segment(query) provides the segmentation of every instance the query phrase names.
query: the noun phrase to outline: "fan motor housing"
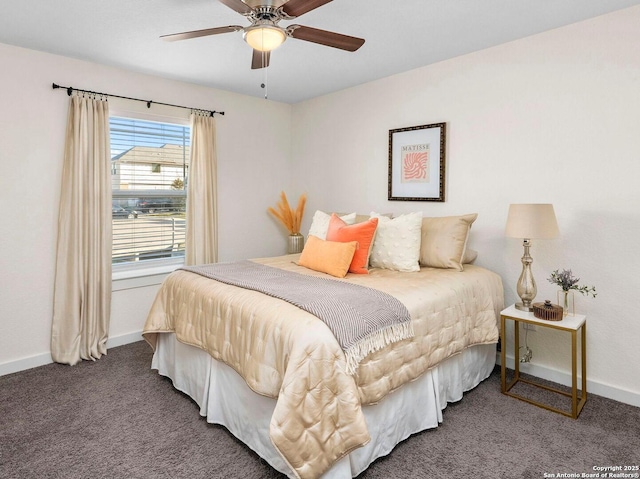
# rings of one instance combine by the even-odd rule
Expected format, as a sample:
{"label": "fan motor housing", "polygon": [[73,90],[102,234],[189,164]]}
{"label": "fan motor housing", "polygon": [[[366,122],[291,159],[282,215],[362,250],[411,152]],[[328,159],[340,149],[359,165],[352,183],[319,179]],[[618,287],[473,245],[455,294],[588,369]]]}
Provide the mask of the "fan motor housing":
{"label": "fan motor housing", "polygon": [[256,10],[262,7],[270,7],[276,9],[284,5],[288,0],[243,0],[243,2],[252,8]]}

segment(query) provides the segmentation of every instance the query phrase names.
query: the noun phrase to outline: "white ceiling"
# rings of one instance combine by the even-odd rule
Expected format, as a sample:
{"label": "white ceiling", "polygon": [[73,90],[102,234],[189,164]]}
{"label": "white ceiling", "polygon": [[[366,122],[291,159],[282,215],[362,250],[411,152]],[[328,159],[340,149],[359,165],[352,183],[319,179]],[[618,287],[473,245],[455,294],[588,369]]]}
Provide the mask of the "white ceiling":
{"label": "white ceiling", "polygon": [[[160,35],[227,25],[249,25],[247,19],[215,0],[0,0],[0,42],[255,96],[264,97],[264,91],[260,86],[266,79],[269,99],[293,103],[517,39],[624,8],[640,4],[638,0],[335,0],[294,20],[281,22],[282,27],[294,23],[364,38],[367,42],[357,52],[351,53],[290,38],[271,55],[271,66],[266,70],[250,70],[252,51],[238,32],[174,42],[159,40]],[[78,85],[90,90],[92,85]]]}

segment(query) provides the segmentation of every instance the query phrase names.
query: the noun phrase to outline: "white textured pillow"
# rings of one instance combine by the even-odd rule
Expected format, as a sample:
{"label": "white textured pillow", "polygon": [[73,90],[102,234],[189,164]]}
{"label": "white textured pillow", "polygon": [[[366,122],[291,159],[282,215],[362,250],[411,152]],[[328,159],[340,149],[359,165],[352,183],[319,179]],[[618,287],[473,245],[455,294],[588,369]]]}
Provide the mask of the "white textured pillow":
{"label": "white textured pillow", "polygon": [[421,237],[422,212],[418,212],[401,215],[392,219],[372,211],[371,217],[377,217],[379,222],[370,257],[370,266],[375,267],[407,272],[414,272],[420,270],[419,262]]}
{"label": "white textured pillow", "polygon": [[[313,217],[311,226],[308,235],[311,236],[315,236],[325,241],[331,216],[330,214],[317,210]],[[347,225],[351,225],[355,223],[356,213],[354,212],[340,217]]]}
{"label": "white textured pillow", "polygon": [[455,269],[459,271],[463,271],[462,265],[470,228],[477,217],[477,213],[459,216],[441,217],[427,217],[422,220],[422,232],[420,256],[420,264],[430,267]]}

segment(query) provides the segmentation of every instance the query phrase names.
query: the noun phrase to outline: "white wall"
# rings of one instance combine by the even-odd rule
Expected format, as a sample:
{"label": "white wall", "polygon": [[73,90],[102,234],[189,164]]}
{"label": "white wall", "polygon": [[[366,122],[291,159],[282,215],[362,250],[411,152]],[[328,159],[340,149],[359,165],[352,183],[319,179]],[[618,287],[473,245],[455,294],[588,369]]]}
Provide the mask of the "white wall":
{"label": "white wall", "polygon": [[[69,100],[65,92],[51,89],[52,83],[181,105],[225,111],[226,115],[217,117],[219,199],[219,249],[221,261],[286,253],[286,235],[265,211],[268,206],[276,203],[281,189],[290,190],[290,134],[291,106],[236,94],[129,72],[109,67],[0,44],[0,145],[2,222],[0,240],[0,374],[49,362],[58,205],[62,170],[63,146]],[[129,280],[116,282],[113,296],[110,345],[135,339],[142,327],[157,286],[145,287],[143,282]],[[110,99],[112,110],[139,110],[154,117],[188,117],[188,110],[154,106],[148,111],[144,103],[124,102]],[[158,283],[163,277],[158,275],[151,283]]]}
{"label": "white wall", "polygon": [[[640,405],[640,321],[636,296],[640,286],[636,243],[640,233],[640,133],[640,7],[636,7],[294,105],[293,112],[293,154],[297,190],[308,192],[310,209],[368,212],[372,210],[397,213],[421,210],[427,217],[479,212],[479,217],[472,229],[471,246],[480,251],[478,263],[498,272],[503,277],[507,305],[516,301],[515,285],[521,270],[522,241],[503,237],[509,203],[553,202],[561,232],[560,239],[534,242],[532,249],[534,275],[538,285],[537,300],[556,299],[555,287],[546,281],[553,269],[572,268],[584,284],[597,286],[598,298],[576,297],[578,313],[588,314],[588,375],[591,391]],[[388,130],[439,122],[447,122],[446,203],[387,202]],[[529,334],[528,342],[533,351],[532,372],[565,377],[570,368],[568,335],[541,329]]]}

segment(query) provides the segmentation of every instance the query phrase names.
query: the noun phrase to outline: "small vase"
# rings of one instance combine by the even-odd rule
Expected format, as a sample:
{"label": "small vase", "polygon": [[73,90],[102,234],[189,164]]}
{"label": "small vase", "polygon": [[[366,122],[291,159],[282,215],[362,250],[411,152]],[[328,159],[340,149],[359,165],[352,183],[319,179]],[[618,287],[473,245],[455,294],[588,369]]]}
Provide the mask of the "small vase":
{"label": "small vase", "polygon": [[559,290],[557,293],[557,297],[558,305],[563,308],[563,316],[568,316],[566,315],[574,316],[575,314],[574,295],[574,291],[570,290],[567,291],[563,290]]}
{"label": "small vase", "polygon": [[303,249],[304,245],[304,236],[298,233],[288,235],[288,254],[292,254],[301,253]]}

